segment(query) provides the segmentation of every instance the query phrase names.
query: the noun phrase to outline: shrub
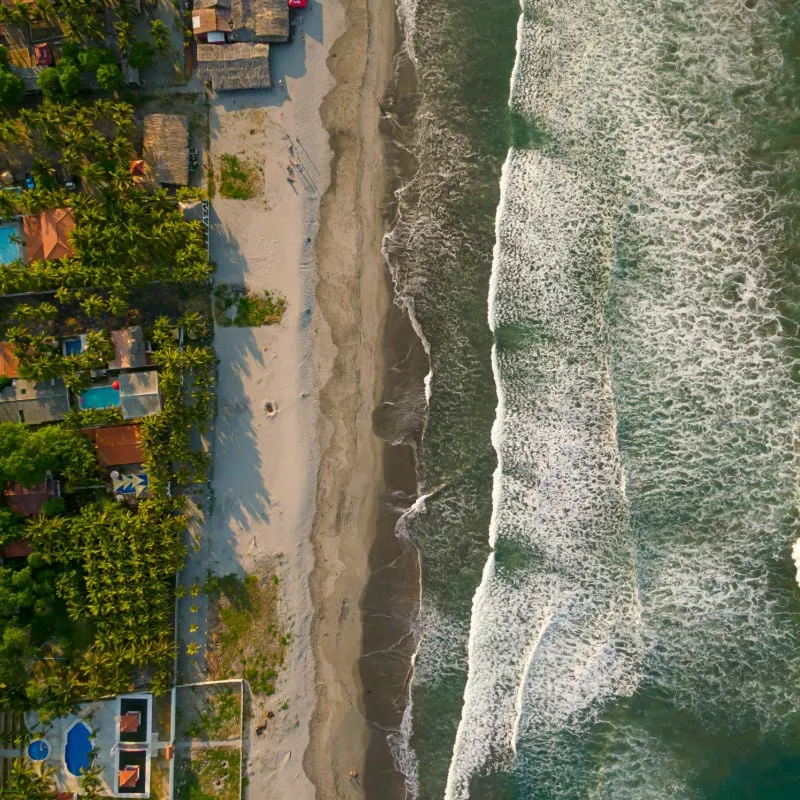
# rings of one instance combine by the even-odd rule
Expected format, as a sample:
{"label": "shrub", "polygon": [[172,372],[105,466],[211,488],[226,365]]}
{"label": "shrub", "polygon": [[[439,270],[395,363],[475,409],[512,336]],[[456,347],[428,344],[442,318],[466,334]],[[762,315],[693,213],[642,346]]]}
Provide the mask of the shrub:
{"label": "shrub", "polygon": [[132,47],[129,56],[129,62],[131,66],[140,69],[150,68],[153,62],[155,51],[154,47],[148,42],[144,41],[136,41]]}
{"label": "shrub", "polygon": [[69,59],[62,58],[57,67],[60,82],[62,91],[67,97],[72,97],[76,95],[82,87],[82,80],[79,68],[75,62]]}
{"label": "shrub", "polygon": [[7,107],[17,105],[21,100],[24,89],[24,84],[21,78],[17,75],[6,65],[0,66],[0,106]]}
{"label": "shrub", "polygon": [[111,91],[120,88],[124,82],[121,71],[116,64],[102,63],[97,70],[97,78],[99,86],[104,90]]}

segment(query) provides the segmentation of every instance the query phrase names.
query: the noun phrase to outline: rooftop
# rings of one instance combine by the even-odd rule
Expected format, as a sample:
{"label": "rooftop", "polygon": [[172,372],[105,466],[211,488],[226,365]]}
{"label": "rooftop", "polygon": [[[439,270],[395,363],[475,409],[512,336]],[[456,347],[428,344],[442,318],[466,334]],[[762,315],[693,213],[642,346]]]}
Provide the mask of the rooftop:
{"label": "rooftop", "polygon": [[203,8],[192,10],[192,30],[194,35],[200,35],[215,31],[229,32],[231,29],[228,19],[228,12],[214,8]]}
{"label": "rooftop", "polygon": [[158,183],[170,185],[187,185],[189,180],[189,158],[188,154],[189,138],[188,121],[185,115],[157,114],[149,114],[144,119],[143,156],[148,168]]}
{"label": "rooftop", "polygon": [[117,379],[120,384],[120,405],[125,419],[132,419],[161,413],[161,401],[159,393],[158,372],[154,369],[137,372],[120,374]]}
{"label": "rooftop", "polygon": [[18,377],[18,361],[13,346],[8,342],[0,342],[0,375],[10,378],[14,378]]}
{"label": "rooftop", "polygon": [[141,713],[137,711],[128,711],[120,717],[120,733],[137,733],[141,725]]}
{"label": "rooftop", "polygon": [[144,452],[141,441],[141,427],[137,424],[129,424],[112,427],[102,428],[89,428],[83,429],[83,433],[89,437],[95,444],[99,464],[105,467],[138,464],[142,463],[144,456]]}
{"label": "rooftop", "polygon": [[21,558],[26,557],[33,552],[32,548],[26,539],[21,539],[7,543],[4,547],[0,548],[0,557],[7,559],[16,558]]}
{"label": "rooftop", "polygon": [[35,215],[27,215],[23,217],[23,232],[25,241],[26,257],[28,262],[50,259],[56,259],[72,255],[73,251],[69,241],[69,235],[75,226],[75,222],[72,210],[68,208],[57,208],[48,210]]}
{"label": "rooftop", "polygon": [[27,488],[17,484],[6,484],[3,494],[6,505],[15,513],[25,517],[33,516],[39,513],[46,501],[59,495],[58,483],[49,479],[31,488]]}
{"label": "rooftop", "polygon": [[242,41],[249,41],[274,43],[288,41],[290,29],[288,4],[286,0],[231,0],[231,26],[236,32],[237,38]]}
{"label": "rooftop", "polygon": [[197,44],[197,75],[203,81],[211,84],[215,91],[226,91],[269,88],[271,84],[269,68],[269,45],[239,42],[226,44]]}
{"label": "rooftop", "polygon": [[144,336],[141,326],[136,326],[125,329],[112,331],[111,338],[115,348],[115,358],[107,364],[109,369],[119,369],[140,368],[147,365]]}
{"label": "rooftop", "polygon": [[70,408],[69,397],[66,387],[60,377],[39,382],[18,379],[14,379],[12,385],[4,388],[0,393],[0,422],[24,422],[30,424],[38,424],[62,420]]}

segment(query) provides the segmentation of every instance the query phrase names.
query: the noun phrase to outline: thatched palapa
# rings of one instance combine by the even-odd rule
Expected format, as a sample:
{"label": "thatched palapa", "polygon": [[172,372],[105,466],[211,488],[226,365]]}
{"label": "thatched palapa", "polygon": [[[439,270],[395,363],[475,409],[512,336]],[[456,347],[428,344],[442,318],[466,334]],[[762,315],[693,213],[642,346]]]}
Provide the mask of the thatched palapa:
{"label": "thatched palapa", "polygon": [[187,118],[183,115],[151,114],[144,118],[143,156],[149,171],[158,183],[170,185],[187,185],[189,180],[189,158],[188,154],[189,134]]}
{"label": "thatched palapa", "polygon": [[269,69],[269,44],[231,43],[215,45],[197,44],[197,75],[203,81],[211,84],[215,91],[225,91],[269,88],[271,85]]}
{"label": "thatched palapa", "polygon": [[240,41],[251,41],[271,43],[286,42],[289,37],[290,28],[288,3],[284,0],[231,0],[231,12],[230,19],[232,28],[236,31],[236,38]]}

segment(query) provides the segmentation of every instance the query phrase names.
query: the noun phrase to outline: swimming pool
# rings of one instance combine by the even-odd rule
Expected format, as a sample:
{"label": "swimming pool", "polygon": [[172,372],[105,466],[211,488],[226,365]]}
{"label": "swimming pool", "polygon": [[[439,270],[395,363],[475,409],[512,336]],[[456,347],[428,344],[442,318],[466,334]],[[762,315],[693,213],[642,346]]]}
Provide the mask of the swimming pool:
{"label": "swimming pool", "polygon": [[88,769],[90,762],[90,756],[92,748],[90,737],[91,731],[84,722],[79,721],[70,728],[67,734],[64,754],[64,758],[68,772],[75,776],[80,776],[82,770]]}
{"label": "swimming pool", "polygon": [[79,355],[83,349],[83,345],[81,340],[78,336],[64,341],[63,346],[64,352],[66,356]]}
{"label": "swimming pool", "polygon": [[81,409],[98,409],[116,407],[120,405],[120,391],[110,386],[101,386],[89,388],[80,394],[79,402]]}
{"label": "swimming pool", "polygon": [[21,246],[18,242],[13,240],[13,237],[18,237],[20,233],[18,223],[10,222],[0,224],[0,263],[5,264],[9,264],[19,260],[22,256]]}
{"label": "swimming pool", "polygon": [[34,761],[42,761],[46,759],[49,753],[49,746],[46,740],[42,739],[38,739],[28,744],[27,753],[30,759]]}

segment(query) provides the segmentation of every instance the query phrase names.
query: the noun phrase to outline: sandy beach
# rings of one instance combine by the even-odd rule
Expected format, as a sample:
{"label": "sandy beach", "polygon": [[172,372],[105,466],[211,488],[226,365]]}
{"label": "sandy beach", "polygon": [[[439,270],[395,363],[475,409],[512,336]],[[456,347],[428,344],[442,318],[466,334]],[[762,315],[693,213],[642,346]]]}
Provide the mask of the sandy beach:
{"label": "sandy beach", "polygon": [[[372,414],[380,391],[381,345],[389,298],[381,255],[383,179],[378,103],[390,71],[395,13],[391,3],[329,0],[298,14],[293,42],[272,48],[273,90],[212,97],[210,107],[210,158],[233,153],[263,169],[263,192],[251,200],[212,199],[211,257],[217,264],[216,281],[284,294],[289,307],[281,324],[259,328],[217,328],[215,346],[219,362],[218,410],[214,440],[213,511],[205,525],[196,562],[219,574],[267,569],[281,576],[281,620],[293,638],[275,696],[255,703],[249,734],[247,772],[250,798],[332,798],[354,794],[347,773],[363,770],[368,736],[358,665],[363,641],[359,608],[368,576],[367,558],[375,527],[381,473],[381,443],[372,431]],[[254,727],[273,711],[265,736],[256,736]]]}

